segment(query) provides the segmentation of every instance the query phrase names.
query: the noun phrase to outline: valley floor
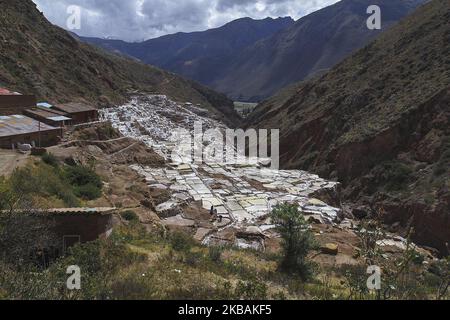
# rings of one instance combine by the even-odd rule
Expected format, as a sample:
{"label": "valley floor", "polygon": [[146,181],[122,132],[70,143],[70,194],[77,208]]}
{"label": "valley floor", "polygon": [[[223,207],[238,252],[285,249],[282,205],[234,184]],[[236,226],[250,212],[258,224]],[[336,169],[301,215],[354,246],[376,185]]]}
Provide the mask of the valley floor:
{"label": "valley floor", "polygon": [[[98,199],[82,202],[83,207],[115,207],[118,211],[114,231],[108,240],[100,240],[74,247],[70,254],[59,259],[46,270],[16,270],[8,264],[0,264],[0,298],[37,299],[376,299],[376,294],[366,289],[368,254],[376,253],[379,265],[387,272],[383,277],[385,287],[397,286],[392,299],[436,299],[443,277],[435,270],[443,263],[427,251],[394,234],[371,229],[362,222],[344,218],[339,199],[339,184],[300,170],[272,170],[265,167],[265,158],[246,164],[214,163],[183,163],[174,151],[177,146],[172,134],[179,128],[191,130],[195,121],[202,121],[205,130],[211,128],[227,129],[223,124],[208,118],[197,107],[175,103],[163,96],[137,96],[124,106],[101,110],[104,123],[77,127],[67,134],[67,143],[47,149],[61,167],[66,163],[75,163],[93,168],[103,181],[103,193]],[[317,244],[307,255],[315,274],[309,280],[280,271],[281,239],[268,215],[276,203],[293,202],[305,216]],[[73,293],[65,289],[66,266],[76,264],[84,271],[83,290]],[[39,157],[15,155],[17,164],[41,163]],[[217,215],[210,216],[211,205],[217,210]],[[2,166],[11,166],[10,158]],[[398,265],[408,268],[399,270]]]}
{"label": "valley floor", "polygon": [[[130,167],[142,176],[150,189],[170,190],[171,199],[156,206],[157,215],[165,217],[162,223],[171,226],[195,227],[196,221],[183,213],[182,206],[194,202],[203,210],[206,216],[212,206],[221,218],[209,223],[204,223],[196,228],[195,238],[206,243],[224,243],[243,247],[264,248],[264,239],[275,237],[268,215],[277,204],[286,202],[297,203],[300,209],[314,219],[332,225],[340,210],[314,198],[311,194],[326,189],[333,193],[337,193],[338,183],[323,180],[316,175],[297,170],[274,170],[262,167],[258,158],[252,163],[185,163],[181,159],[173,160],[171,156],[176,145],[172,134],[182,129],[191,130],[195,122],[201,122],[206,130],[213,128],[226,129],[223,124],[198,115],[187,107],[179,105],[161,96],[134,98],[131,103],[120,107],[102,110],[103,118],[107,120],[125,136],[142,141],[167,160],[168,168],[153,168],[149,166],[134,165]],[[237,232],[248,239],[235,237]]]}
{"label": "valley floor", "polygon": [[[334,256],[320,253],[315,257],[329,265],[358,264],[354,256],[358,246],[355,233],[359,228],[359,221],[354,221],[344,217],[339,199],[339,183],[325,180],[316,175],[298,170],[272,170],[263,166],[264,159],[256,159],[252,162],[243,163],[184,163],[179,154],[172,152],[179,145],[177,133],[181,128],[191,132],[196,122],[201,122],[204,130],[217,129],[223,132],[226,128],[224,124],[208,118],[195,107],[190,104],[182,105],[170,100],[164,96],[137,96],[129,103],[118,107],[102,110],[102,118],[108,121],[125,136],[141,141],[161,156],[166,164],[162,167],[155,167],[150,165],[132,164],[129,167],[142,177],[151,194],[165,193],[165,198],[154,205],[154,210],[163,225],[172,229],[179,229],[189,232],[197,241],[211,245],[224,245],[261,250],[267,249],[277,251],[279,247],[279,237],[270,221],[269,214],[277,204],[286,202],[296,204],[312,225],[318,239],[323,246],[330,243],[339,247]],[[407,239],[386,232],[383,239],[379,239],[378,244],[391,254],[402,252],[407,247]],[[210,215],[210,207],[216,208],[218,216],[214,217]],[[424,254],[431,257],[427,251],[421,250]],[[325,202],[332,199],[332,205]],[[193,142],[188,147],[198,145]],[[174,154],[178,157],[172,160]]]}

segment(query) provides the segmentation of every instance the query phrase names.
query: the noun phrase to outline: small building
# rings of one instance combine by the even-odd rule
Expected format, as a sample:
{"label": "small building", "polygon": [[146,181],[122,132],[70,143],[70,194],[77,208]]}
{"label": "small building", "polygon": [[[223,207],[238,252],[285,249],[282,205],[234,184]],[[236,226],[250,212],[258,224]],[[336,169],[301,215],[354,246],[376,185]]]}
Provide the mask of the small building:
{"label": "small building", "polygon": [[28,109],[23,112],[23,114],[29,117],[54,127],[62,127],[70,123],[72,119],[68,117],[66,113],[52,109],[48,109],[41,107],[34,108]]}
{"label": "small building", "polygon": [[4,88],[0,88],[0,115],[9,115],[20,114],[26,109],[35,106],[37,101],[35,95],[23,95],[19,93],[10,91]]}
{"label": "small building", "polygon": [[12,115],[10,116],[0,116],[0,148],[9,149],[16,148],[18,144],[29,144],[38,147],[48,147],[57,144],[61,139],[63,133],[61,128],[54,127],[22,115]]}
{"label": "small building", "polygon": [[60,111],[66,113],[68,117],[72,118],[70,124],[73,125],[91,122],[98,121],[99,117],[98,110],[94,107],[81,103],[69,103],[65,104],[61,104],[55,105],[52,109]]}
{"label": "small building", "polygon": [[[109,237],[117,220],[113,218],[117,210],[116,208],[101,207],[97,208],[60,208],[56,209],[18,210],[14,212],[36,220],[35,222],[42,221],[48,230],[52,243],[47,245],[47,247],[31,248],[29,254],[37,259],[36,262],[41,262],[43,266],[48,266],[48,262],[53,260],[65,253],[67,249],[77,244],[90,242],[99,239],[105,239]],[[11,211],[3,210],[0,213],[6,213]]]}
{"label": "small building", "polygon": [[116,211],[116,208],[64,208],[60,209],[47,209],[44,215],[51,219],[52,229],[60,240],[64,250],[78,243],[84,243],[100,239],[109,237],[113,228],[113,216]]}

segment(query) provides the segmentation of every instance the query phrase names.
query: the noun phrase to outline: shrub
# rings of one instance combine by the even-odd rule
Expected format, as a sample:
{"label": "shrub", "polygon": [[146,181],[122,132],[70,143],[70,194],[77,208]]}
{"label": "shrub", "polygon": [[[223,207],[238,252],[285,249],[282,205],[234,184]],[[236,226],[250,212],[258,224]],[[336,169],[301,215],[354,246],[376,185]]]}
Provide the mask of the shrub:
{"label": "shrub", "polygon": [[216,262],[214,263],[220,262],[223,249],[221,246],[210,246],[208,249],[208,256],[211,261]]}
{"label": "shrub", "polygon": [[110,121],[107,123],[101,126],[97,129],[99,138],[102,140],[105,140],[112,139],[120,137],[120,135],[116,129],[115,130]]}
{"label": "shrub", "polygon": [[236,287],[235,291],[235,295],[237,299],[250,300],[267,300],[267,293],[268,289],[265,283],[255,278],[248,281],[239,281]]}
{"label": "shrub", "polygon": [[82,186],[90,184],[98,188],[102,188],[102,182],[100,178],[94,171],[89,168],[82,166],[76,165],[78,166],[69,166],[65,168],[65,175],[71,185],[78,186]]}
{"label": "shrub", "polygon": [[443,152],[439,160],[436,164],[433,170],[433,174],[436,176],[439,176],[445,173],[449,170],[450,158],[450,148]]}
{"label": "shrub", "polygon": [[92,169],[82,166],[69,166],[64,169],[64,175],[67,181],[74,187],[74,191],[77,196],[87,200],[92,200],[96,199],[100,197],[102,193],[102,182],[100,178]]}
{"label": "shrub", "polygon": [[189,251],[194,244],[194,240],[189,235],[184,232],[178,231],[171,233],[169,240],[171,245],[174,250],[179,251]]}
{"label": "shrub", "polygon": [[35,197],[35,196],[47,199],[54,197],[63,200],[66,205],[71,206],[77,206],[79,202],[74,193],[72,187],[62,175],[60,169],[56,167],[53,167],[42,162],[40,162],[35,166],[31,166],[31,165],[21,168],[15,170],[9,179],[10,192],[13,193],[18,200],[16,204],[19,206],[26,205],[34,205],[31,203]]}
{"label": "shrub", "polygon": [[[15,169],[10,178],[10,182],[12,191],[19,195],[26,195],[34,193],[38,194],[42,192],[43,186],[44,181],[40,181],[38,172],[31,167],[32,166],[27,166],[27,167]],[[50,177],[50,171],[49,174],[45,176],[48,178]]]}
{"label": "shrub", "polygon": [[12,207],[16,201],[17,200],[17,196],[13,191],[12,193],[11,187],[9,181],[2,176],[0,176],[0,210],[12,209]]}
{"label": "shrub", "polygon": [[390,161],[384,163],[381,168],[382,169],[381,178],[382,182],[385,183],[385,186],[388,191],[395,191],[404,189],[406,184],[410,179],[413,172],[411,168],[404,164],[394,161]]}
{"label": "shrub", "polygon": [[370,293],[367,286],[367,268],[363,265],[345,265],[340,268],[344,271],[344,279],[343,283],[346,288],[348,292],[348,296],[347,299],[365,299]]}
{"label": "shrub", "polygon": [[281,269],[286,272],[299,275],[304,280],[308,279],[312,274],[312,267],[311,263],[307,261],[307,255],[315,246],[315,241],[311,232],[309,229],[309,225],[305,220],[303,214],[299,213],[297,205],[283,204],[274,208],[271,214],[272,221],[277,227],[282,239],[283,257],[280,266]]}
{"label": "shrub", "polygon": [[417,265],[422,265],[425,260],[425,259],[424,255],[414,250],[412,257],[412,262]]}
{"label": "shrub", "polygon": [[121,216],[122,218],[128,221],[138,221],[139,219],[138,215],[135,212],[131,210],[127,210],[123,212],[122,211]]}
{"label": "shrub", "polygon": [[185,263],[188,265],[192,266],[196,266],[200,264],[203,259],[203,255],[201,252],[197,252],[188,251],[185,255]]}
{"label": "shrub", "polygon": [[74,189],[75,195],[80,198],[87,200],[93,200],[98,199],[101,195],[102,194],[101,189],[100,189],[96,186],[92,184],[85,184],[87,185],[79,186],[75,186]]}
{"label": "shrub", "polygon": [[51,166],[56,167],[58,166],[58,161],[54,155],[50,153],[45,153],[41,158],[43,162]]}

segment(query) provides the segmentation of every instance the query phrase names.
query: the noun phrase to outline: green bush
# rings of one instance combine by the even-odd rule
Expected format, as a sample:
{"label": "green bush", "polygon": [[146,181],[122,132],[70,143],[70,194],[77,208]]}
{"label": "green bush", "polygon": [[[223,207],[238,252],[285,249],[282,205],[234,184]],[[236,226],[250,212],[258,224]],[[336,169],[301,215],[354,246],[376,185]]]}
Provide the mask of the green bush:
{"label": "green bush", "polygon": [[200,252],[187,251],[185,255],[185,262],[186,264],[194,267],[200,265],[203,259],[203,254]]}
{"label": "green bush", "polygon": [[138,215],[135,212],[131,210],[127,210],[123,212],[122,211],[121,216],[122,218],[128,221],[138,221],[139,219]]}
{"label": "green bush", "polygon": [[30,166],[32,165],[17,169],[13,172],[9,179],[10,190],[20,201],[16,204],[21,207],[22,204],[30,206],[34,204],[29,202],[36,196],[47,198],[55,197],[64,201],[67,206],[74,207],[79,205],[79,202],[74,193],[73,187],[69,184],[62,174],[60,169],[46,164],[40,161],[36,166]]}
{"label": "green bush", "polygon": [[64,170],[64,175],[67,181],[74,187],[74,191],[77,196],[84,199],[88,200],[92,200],[96,199],[100,197],[102,193],[102,182],[100,177],[92,170],[84,166],[67,166]]}
{"label": "green bush", "polygon": [[109,122],[101,126],[97,129],[98,131],[99,138],[105,140],[112,139],[120,137],[120,135],[116,129],[114,129],[114,128],[110,122]]}
{"label": "green bush", "polygon": [[43,162],[51,166],[56,167],[58,166],[58,161],[54,155],[50,153],[45,153],[41,158]]}
{"label": "green bush", "polygon": [[422,254],[416,251],[414,251],[412,258],[412,262],[417,265],[422,265],[425,260],[425,256]]}
{"label": "green bush", "polygon": [[368,294],[370,293],[367,286],[367,270],[366,266],[360,265],[344,265],[339,269],[343,274],[345,280],[343,282],[344,287],[348,290],[348,295],[347,299],[359,299],[359,300],[367,298]]}
{"label": "green bush", "polygon": [[216,263],[221,261],[221,257],[223,250],[224,249],[220,246],[210,246],[208,249],[208,256],[210,260]]}
{"label": "green bush", "polygon": [[16,201],[17,196],[16,194],[12,192],[9,180],[6,179],[2,176],[0,176],[0,210],[2,210],[11,209],[11,208]]}
{"label": "green bush", "polygon": [[436,176],[439,176],[447,172],[450,168],[450,147],[449,149],[443,152],[439,160],[436,164],[433,170],[433,174]]}
{"label": "green bush", "polygon": [[250,300],[265,300],[268,298],[267,295],[268,288],[266,284],[258,279],[254,278],[249,281],[239,281],[236,287],[235,291],[235,295],[237,299]]}
{"label": "green bush", "polygon": [[101,189],[96,186],[92,184],[85,184],[87,185],[80,186],[76,186],[74,187],[74,191],[76,196],[85,200],[94,200],[99,198],[102,194]]}
{"label": "green bush", "polygon": [[98,188],[102,188],[102,182],[99,176],[91,169],[84,166],[76,165],[78,166],[69,166],[65,168],[65,175],[71,185],[76,186],[82,186],[90,184]]}
{"label": "green bush", "polygon": [[382,172],[381,175],[381,179],[385,186],[388,191],[395,191],[404,189],[406,184],[407,184],[411,177],[413,172],[411,168],[404,164],[394,161],[389,161],[382,164],[381,168]]}
{"label": "green bush", "polygon": [[169,240],[171,245],[174,250],[179,251],[189,251],[192,247],[194,245],[194,241],[192,237],[185,233],[186,232],[176,231],[178,232],[173,232],[170,236]]}
{"label": "green bush", "polygon": [[305,220],[303,214],[298,211],[298,207],[296,205],[288,204],[282,204],[275,207],[271,213],[272,222],[276,225],[282,239],[283,258],[279,267],[285,272],[298,275],[305,280],[311,277],[313,271],[312,264],[307,259],[308,253],[314,248],[316,244],[312,233],[309,229],[309,225]]}

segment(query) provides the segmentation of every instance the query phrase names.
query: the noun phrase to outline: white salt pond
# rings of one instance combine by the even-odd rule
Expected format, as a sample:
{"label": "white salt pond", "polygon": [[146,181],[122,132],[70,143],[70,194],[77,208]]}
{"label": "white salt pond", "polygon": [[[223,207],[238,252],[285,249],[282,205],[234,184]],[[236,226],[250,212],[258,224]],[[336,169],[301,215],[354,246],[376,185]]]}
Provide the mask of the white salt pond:
{"label": "white salt pond", "polygon": [[[158,206],[157,211],[166,212],[193,201],[200,201],[204,209],[209,210],[212,205],[223,220],[214,222],[216,230],[201,230],[198,235],[206,245],[214,234],[226,228],[245,230],[249,227],[258,227],[262,234],[267,234],[273,227],[268,216],[274,206],[283,202],[297,203],[304,214],[319,216],[324,223],[332,224],[340,210],[312,197],[312,194],[320,190],[327,189],[336,190],[337,183],[325,180],[314,174],[299,170],[274,170],[263,167],[259,158],[247,166],[223,163],[184,163],[171,159],[171,154],[175,144],[171,134],[181,127],[192,132],[194,121],[202,121],[204,130],[210,128],[227,129],[223,123],[198,115],[191,104],[179,104],[162,95],[136,96],[129,103],[122,106],[101,110],[102,120],[109,120],[123,135],[142,141],[167,160],[169,167],[164,169],[134,165],[130,167],[144,177],[149,187],[170,190],[173,196],[169,201]],[[237,239],[235,244],[244,247],[253,246],[243,239]],[[180,215],[169,219],[189,224]]]}

